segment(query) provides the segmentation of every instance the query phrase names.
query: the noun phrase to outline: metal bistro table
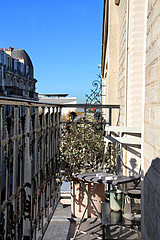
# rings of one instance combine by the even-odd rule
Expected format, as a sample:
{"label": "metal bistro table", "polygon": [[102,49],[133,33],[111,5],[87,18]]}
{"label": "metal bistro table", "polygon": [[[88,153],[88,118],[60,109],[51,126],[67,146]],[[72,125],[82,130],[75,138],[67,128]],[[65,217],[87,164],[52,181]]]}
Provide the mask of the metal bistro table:
{"label": "metal bistro table", "polygon": [[[130,177],[120,175],[120,176],[104,172],[93,172],[91,173],[76,174],[75,176],[80,182],[82,186],[88,197],[88,201],[83,213],[83,214],[75,232],[74,237],[70,239],[75,239],[79,231],[80,233],[80,228],[82,223],[84,219],[85,214],[88,208],[90,203],[92,203],[93,207],[95,210],[98,216],[102,222],[102,226],[103,224],[102,217],[98,211],[92,199],[92,197],[95,191],[97,185],[101,183],[102,184],[107,184],[108,186],[108,190],[110,190],[110,185],[116,185],[131,182],[141,179],[139,174],[132,176],[128,176]],[[86,181],[88,183],[94,183],[93,189],[92,189],[91,193],[89,193],[85,186]],[[104,208],[102,203],[102,205],[102,212]],[[106,221],[105,224],[103,225],[106,225]],[[105,207],[105,209],[104,212],[106,209]]]}

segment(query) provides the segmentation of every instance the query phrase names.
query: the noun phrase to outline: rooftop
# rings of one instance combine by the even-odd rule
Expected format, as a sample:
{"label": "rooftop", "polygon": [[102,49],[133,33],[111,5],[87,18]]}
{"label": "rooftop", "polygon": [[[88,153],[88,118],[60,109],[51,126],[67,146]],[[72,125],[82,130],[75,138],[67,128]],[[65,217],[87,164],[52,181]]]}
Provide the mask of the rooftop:
{"label": "rooftop", "polygon": [[39,93],[39,96],[42,97],[67,97],[68,95],[68,93]]}

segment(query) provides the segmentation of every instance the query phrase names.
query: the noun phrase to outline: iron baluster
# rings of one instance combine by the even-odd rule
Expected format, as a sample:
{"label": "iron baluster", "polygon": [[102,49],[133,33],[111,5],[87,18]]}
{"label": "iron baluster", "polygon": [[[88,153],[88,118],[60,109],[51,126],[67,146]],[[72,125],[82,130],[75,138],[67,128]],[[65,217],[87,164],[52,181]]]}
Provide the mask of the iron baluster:
{"label": "iron baluster", "polygon": [[[4,106],[0,105],[0,206],[2,203],[2,190],[3,192],[2,185],[2,143],[3,127],[3,107]],[[2,212],[0,212],[0,239],[4,240],[2,239],[4,239],[5,232],[4,227],[4,213]]]}
{"label": "iron baluster", "polygon": [[23,237],[26,238],[31,238],[31,213],[30,215],[31,207],[31,166],[30,151],[29,146],[30,148],[29,140],[30,140],[29,136],[30,128],[30,114],[31,116],[30,109],[31,111],[30,107],[27,106],[25,110],[26,114],[25,129],[25,141],[24,152],[25,156],[24,157],[24,183],[25,183],[24,187],[25,193],[25,204],[24,208],[23,227]]}
{"label": "iron baluster", "polygon": [[5,210],[5,239],[13,237],[14,233],[13,218],[10,217],[14,215],[13,211],[13,208],[12,203],[9,202],[9,198],[12,193],[11,184],[13,184],[13,182],[11,183],[12,180],[11,175],[11,171],[12,153],[12,147],[11,130],[13,121],[13,117],[12,115],[8,115],[7,117],[6,115],[6,124],[7,136],[7,140],[5,156],[6,175],[6,192],[5,201],[7,204],[7,206]]}
{"label": "iron baluster", "polygon": [[18,227],[18,214],[17,216],[18,211],[17,209],[18,201],[17,191],[18,185],[18,143],[19,125],[19,108],[20,107],[16,106],[14,108],[14,139],[15,139],[13,143],[14,144],[13,147],[13,193],[15,196],[15,198],[13,202],[13,207],[15,215],[15,239],[18,239],[18,231],[17,233]]}

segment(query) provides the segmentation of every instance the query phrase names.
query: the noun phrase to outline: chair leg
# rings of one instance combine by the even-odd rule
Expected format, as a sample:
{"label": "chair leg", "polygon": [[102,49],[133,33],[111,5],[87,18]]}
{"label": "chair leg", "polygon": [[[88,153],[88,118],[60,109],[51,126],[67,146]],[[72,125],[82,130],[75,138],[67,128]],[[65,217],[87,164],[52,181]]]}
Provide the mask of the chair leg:
{"label": "chair leg", "polygon": [[123,228],[123,226],[121,226],[117,237],[118,240],[122,232]]}

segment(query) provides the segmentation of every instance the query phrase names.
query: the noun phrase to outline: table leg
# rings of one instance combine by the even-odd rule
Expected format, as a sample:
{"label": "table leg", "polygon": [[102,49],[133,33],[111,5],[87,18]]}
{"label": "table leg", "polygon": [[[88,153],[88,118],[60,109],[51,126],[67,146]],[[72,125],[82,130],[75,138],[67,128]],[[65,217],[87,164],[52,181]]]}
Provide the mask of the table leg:
{"label": "table leg", "polygon": [[92,191],[90,195],[89,195],[88,191],[87,191],[84,183],[82,183],[84,182],[80,180],[80,182],[82,185],[84,189],[84,190],[88,196],[88,202],[86,207],[84,211],[81,219],[76,230],[73,238],[72,239],[74,240],[75,239],[80,228],[84,218],[86,211],[88,208],[90,202],[92,202],[93,205],[97,213],[101,220],[101,217],[96,207],[91,198],[92,198],[93,195],[97,184],[95,184]]}
{"label": "table leg", "polygon": [[80,182],[81,182],[84,189],[84,190],[88,196],[89,197],[88,202],[88,206],[90,202],[92,203],[95,210],[97,214],[100,219],[101,221],[102,219],[102,218],[97,209],[92,199],[92,197],[94,193],[95,189],[97,185],[97,183],[94,184],[93,190],[91,194],[89,195],[88,191],[87,191],[83,182],[83,181],[80,180]]}

